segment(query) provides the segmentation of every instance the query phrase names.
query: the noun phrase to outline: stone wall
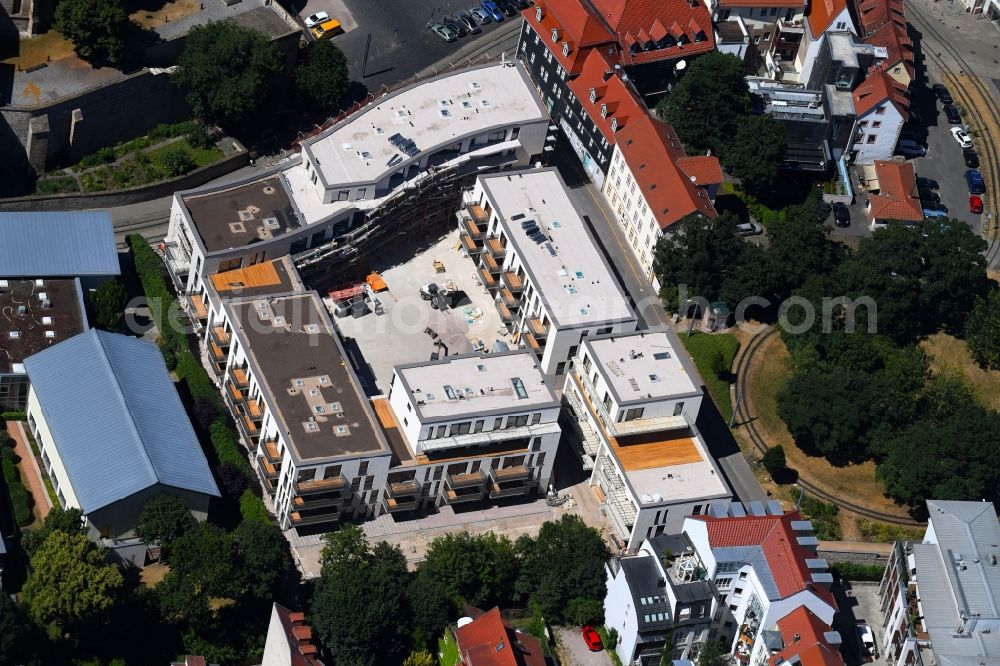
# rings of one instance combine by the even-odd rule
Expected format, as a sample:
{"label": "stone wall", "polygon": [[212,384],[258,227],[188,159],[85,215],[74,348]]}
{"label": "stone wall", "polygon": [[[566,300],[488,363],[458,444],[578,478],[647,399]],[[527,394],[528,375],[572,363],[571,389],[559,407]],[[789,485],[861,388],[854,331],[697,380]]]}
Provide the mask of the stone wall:
{"label": "stone wall", "polygon": [[45,211],[67,211],[100,208],[108,208],[139,203],[171,195],[175,192],[195,188],[232,172],[246,165],[249,160],[248,153],[243,146],[237,144],[238,152],[209,165],[200,168],[180,177],[138,187],[104,192],[82,193],[69,193],[0,199],[0,212]]}

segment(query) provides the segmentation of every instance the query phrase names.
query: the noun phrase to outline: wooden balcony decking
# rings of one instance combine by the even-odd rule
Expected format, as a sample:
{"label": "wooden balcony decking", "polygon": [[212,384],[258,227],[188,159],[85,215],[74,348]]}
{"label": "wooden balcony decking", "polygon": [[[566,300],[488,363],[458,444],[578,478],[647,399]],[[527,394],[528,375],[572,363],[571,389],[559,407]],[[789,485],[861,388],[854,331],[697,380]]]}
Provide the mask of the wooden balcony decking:
{"label": "wooden balcony decking", "polygon": [[236,388],[231,382],[227,382],[226,387],[228,394],[231,400],[235,403],[240,403],[244,399],[244,395],[242,391]]}
{"label": "wooden balcony decking", "polygon": [[486,240],[486,246],[489,254],[495,258],[499,258],[504,257],[506,253],[506,249],[498,238],[490,238]]}
{"label": "wooden balcony decking", "polygon": [[258,400],[247,400],[247,414],[255,421],[260,421],[263,415],[261,406]]}
{"label": "wooden balcony decking", "polygon": [[235,386],[239,389],[245,389],[249,386],[248,376],[244,368],[235,367],[230,369],[230,375]]}
{"label": "wooden balcony decking", "polygon": [[215,325],[211,330],[213,339],[218,342],[219,345],[223,347],[229,346],[231,339],[229,334],[222,325]]}
{"label": "wooden balcony decking", "polygon": [[277,446],[276,442],[270,440],[263,443],[263,449],[267,458],[272,462],[277,462],[281,460],[281,454]]}
{"label": "wooden balcony decking", "polygon": [[450,474],[446,475],[446,485],[451,488],[463,488],[479,486],[485,483],[486,479],[481,471],[467,473],[454,475]]}
{"label": "wooden balcony decking", "polygon": [[484,287],[490,290],[495,289],[498,283],[495,277],[484,267],[480,267],[478,271],[479,275],[478,276]]}
{"label": "wooden balcony decking", "polygon": [[474,240],[479,240],[483,238],[484,232],[470,219],[465,219],[462,223],[462,231]]}
{"label": "wooden balcony decking", "polygon": [[513,319],[512,315],[508,308],[502,303],[504,302],[498,300],[496,304],[498,312],[502,321],[506,323],[512,321]]}
{"label": "wooden balcony decking", "polygon": [[534,337],[539,339],[547,337],[548,332],[548,326],[542,323],[539,318],[532,318],[528,320],[529,331]]}
{"label": "wooden balcony decking", "polygon": [[476,243],[477,242],[468,236],[469,235],[461,234],[461,240],[464,248],[468,254],[472,255],[477,254],[483,251],[483,246]]}
{"label": "wooden balcony decking", "polygon": [[487,225],[489,218],[482,206],[478,204],[467,204],[466,209],[474,222],[478,225]]}
{"label": "wooden balcony decking", "polygon": [[502,275],[502,279],[506,287],[513,293],[518,293],[522,291],[523,287],[523,282],[517,274],[511,271],[505,271]]}
{"label": "wooden balcony decking", "polygon": [[491,469],[491,474],[496,481],[500,482],[522,480],[527,480],[530,476],[531,470],[525,465],[515,466],[515,467]]}
{"label": "wooden balcony decking", "polygon": [[529,332],[525,332],[522,338],[526,345],[535,352],[540,354],[542,351],[542,346],[533,334]]}
{"label": "wooden balcony decking", "polygon": [[340,510],[330,512],[318,515],[308,516],[301,516],[299,512],[292,512],[290,518],[293,526],[302,526],[321,523],[338,521],[340,518]]}
{"label": "wooden balcony decking", "polygon": [[210,340],[208,347],[209,355],[212,360],[217,363],[223,362],[226,358],[225,354],[219,345],[214,340]]}
{"label": "wooden balcony decking", "polygon": [[500,297],[503,303],[510,309],[515,309],[519,307],[520,303],[520,299],[514,296],[512,292],[507,287],[503,287],[500,291]]}
{"label": "wooden balcony decking", "polygon": [[325,479],[317,479],[309,481],[300,481],[295,484],[295,489],[298,494],[304,494],[342,490],[347,487],[346,479],[342,476],[338,476]]}
{"label": "wooden balcony decking", "polygon": [[255,437],[259,435],[259,430],[255,422],[248,417],[249,416],[244,416],[241,421],[248,434],[252,437]]}
{"label": "wooden balcony decking", "polygon": [[495,275],[499,273],[501,268],[494,257],[489,254],[483,254],[482,257],[486,268],[491,274]]}
{"label": "wooden balcony decking", "polygon": [[410,481],[396,482],[388,484],[388,495],[394,498],[398,498],[406,496],[419,494],[421,491],[421,486],[416,481],[412,480]]}
{"label": "wooden balcony decking", "polygon": [[208,311],[202,295],[193,293],[188,295],[188,301],[195,316],[200,320],[206,320],[208,316]]}
{"label": "wooden balcony decking", "polygon": [[271,479],[278,477],[278,468],[269,461],[268,461],[266,457],[258,457],[258,463],[259,467],[266,478]]}

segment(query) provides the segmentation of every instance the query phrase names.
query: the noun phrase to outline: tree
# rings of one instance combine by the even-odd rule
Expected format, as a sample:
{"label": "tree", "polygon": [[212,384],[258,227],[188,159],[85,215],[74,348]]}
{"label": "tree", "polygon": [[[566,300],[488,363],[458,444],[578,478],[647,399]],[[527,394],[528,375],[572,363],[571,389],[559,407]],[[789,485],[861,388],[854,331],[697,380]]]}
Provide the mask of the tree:
{"label": "tree", "polygon": [[581,626],[599,624],[603,621],[604,612],[603,607],[603,603],[601,600],[578,597],[572,599],[568,602],[564,616],[566,621],[571,624]]}
{"label": "tree", "polygon": [[773,479],[780,478],[785,471],[787,466],[786,456],[782,446],[779,445],[768,448],[762,457],[761,461],[765,468]]}
{"label": "tree", "polygon": [[242,522],[233,533],[239,564],[239,569],[245,581],[242,586],[246,593],[261,599],[269,599],[273,597],[280,582],[293,568],[288,542],[274,523],[251,520]]}
{"label": "tree", "polygon": [[719,298],[723,282],[739,261],[745,245],[736,234],[737,218],[730,213],[723,213],[715,221],[697,214],[686,217],[675,226],[676,231],[672,235],[660,237],[654,249],[653,268],[661,287],[660,296],[683,312],[688,304],[678,302],[681,293],[680,286],[684,287],[688,298],[701,297],[711,302]]}
{"label": "tree", "polygon": [[223,462],[216,467],[216,476],[223,493],[228,497],[235,498],[239,498],[248,487],[248,480],[245,474],[237,465],[228,460]]}
{"label": "tree", "polygon": [[169,560],[169,552],[172,544],[177,539],[195,526],[196,522],[188,506],[179,498],[173,495],[163,494],[153,498],[146,503],[141,511],[135,531],[137,537],[147,545],[160,547],[163,560]]}
{"label": "tree", "polygon": [[745,189],[751,192],[765,191],[773,185],[778,173],[778,169],[785,154],[786,139],[784,127],[769,114],[744,116],[736,121],[736,131],[729,142],[719,147],[723,167],[733,176],[740,179]]}
{"label": "tree", "polygon": [[793,291],[806,283],[810,276],[831,274],[842,262],[845,254],[845,246],[828,238],[828,230],[822,226],[821,221],[815,219],[815,209],[803,206],[787,209],[783,219],[776,220],[768,228],[769,243],[766,260],[772,276],[772,284],[779,299],[787,298]]}
{"label": "tree", "polygon": [[413,577],[407,590],[408,604],[415,624],[414,634],[421,639],[428,645],[434,645],[430,642],[441,633],[453,616],[453,606],[446,592],[440,582],[421,567]]}
{"label": "tree", "polygon": [[657,105],[657,113],[664,120],[672,125],[685,145],[696,151],[712,150],[718,154],[736,133],[741,118],[749,113],[750,105],[750,96],[743,69],[743,63],[734,56],[713,51],[699,57],[692,62],[686,73],[670,94]]}
{"label": "tree", "polygon": [[41,625],[53,625],[63,628],[90,622],[100,623],[99,617],[113,606],[123,583],[122,575],[115,565],[106,563],[106,553],[81,534],[70,534],[57,530],[51,533],[30,560],[32,570],[23,588],[24,599],[32,617]]}
{"label": "tree", "polygon": [[517,554],[513,543],[507,537],[490,532],[476,535],[464,532],[447,534],[430,541],[425,558],[420,567],[422,573],[434,578],[453,602],[465,601],[477,607],[489,607],[507,602],[517,575]]}
{"label": "tree", "polygon": [[698,660],[698,666],[725,666],[728,661],[728,654],[726,649],[721,641],[709,641],[703,645],[699,653]]}
{"label": "tree", "polygon": [[197,166],[195,161],[191,154],[184,146],[175,144],[164,149],[160,157],[162,166],[165,173],[168,177],[177,177],[186,174]]}
{"label": "tree", "polygon": [[80,535],[85,534],[86,530],[84,526],[82,512],[77,508],[64,509],[58,506],[54,506],[47,516],[41,528],[23,532],[21,543],[22,547],[29,558],[34,555],[50,535],[54,532],[59,531],[69,535]]}
{"label": "tree", "polygon": [[965,330],[965,337],[966,345],[972,357],[980,367],[989,370],[995,370],[1000,369],[1000,289],[991,289],[985,298],[981,297],[977,298],[966,321]]}
{"label": "tree", "polygon": [[0,593],[0,666],[13,666],[27,662],[30,657],[35,656],[39,653],[38,644],[40,637],[36,636],[37,632],[24,610],[5,594]]}
{"label": "tree", "polygon": [[281,70],[281,59],[277,46],[269,41],[266,36],[256,31],[220,21],[197,26],[191,30],[186,39],[185,47],[178,60],[178,68],[174,76],[175,81],[188,89],[187,99],[197,116],[206,122],[228,126],[240,125],[251,119],[265,99],[270,78]]}
{"label": "tree", "polygon": [[124,330],[124,318],[128,297],[126,290],[118,279],[106,282],[89,294],[92,307],[97,327],[110,332],[120,332]]}
{"label": "tree", "polygon": [[408,643],[406,623],[400,620],[407,616],[406,597],[408,575],[405,557],[399,547],[380,542],[372,548],[362,537],[358,540],[359,527],[349,526],[327,536],[326,545],[321,554],[321,574],[312,599],[311,615],[314,628],[326,647],[337,655],[338,663],[362,666],[401,662],[406,654]]}
{"label": "tree", "polygon": [[438,660],[426,650],[412,651],[403,662],[403,666],[435,666],[438,664]]}
{"label": "tree", "polygon": [[98,65],[119,62],[123,54],[125,46],[125,36],[129,26],[129,20],[124,0],[59,0],[55,12],[55,28],[73,43],[76,54],[82,59]]}
{"label": "tree", "polygon": [[571,621],[569,610],[579,611],[585,607],[582,600],[603,600],[606,595],[606,583],[605,564],[610,557],[610,553],[599,531],[587,526],[578,515],[564,515],[557,521],[543,523],[537,538],[523,537],[518,540],[518,548],[522,555],[521,576],[518,582],[518,591],[529,598],[549,621],[558,624]]}
{"label": "tree", "polygon": [[300,50],[299,60],[294,73],[295,84],[300,95],[311,106],[331,112],[340,108],[340,104],[349,82],[349,70],[346,58],[339,48],[331,42],[326,40],[312,42]]}
{"label": "tree", "polygon": [[189,587],[211,597],[233,597],[239,589],[235,544],[232,536],[220,527],[209,523],[197,523],[193,528],[186,530],[173,540],[169,554],[170,574],[176,576]]}

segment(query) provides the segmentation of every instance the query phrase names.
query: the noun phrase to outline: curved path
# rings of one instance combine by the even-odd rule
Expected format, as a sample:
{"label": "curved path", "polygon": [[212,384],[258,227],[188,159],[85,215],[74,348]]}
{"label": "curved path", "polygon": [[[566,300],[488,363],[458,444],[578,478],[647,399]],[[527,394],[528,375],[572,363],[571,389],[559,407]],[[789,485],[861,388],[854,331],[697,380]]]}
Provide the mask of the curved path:
{"label": "curved path", "polygon": [[[750,375],[750,362],[769,338],[778,332],[776,328],[770,326],[750,339],[749,343],[741,350],[733,371],[737,378],[737,389],[742,398],[736,413],[738,423],[737,427],[745,427],[747,435],[758,455],[762,456],[769,446],[757,427],[751,406]],[[869,519],[909,527],[918,527],[924,524],[911,518],[880,512],[864,507],[832,494],[800,475],[797,481],[798,485],[806,491],[825,501]]]}

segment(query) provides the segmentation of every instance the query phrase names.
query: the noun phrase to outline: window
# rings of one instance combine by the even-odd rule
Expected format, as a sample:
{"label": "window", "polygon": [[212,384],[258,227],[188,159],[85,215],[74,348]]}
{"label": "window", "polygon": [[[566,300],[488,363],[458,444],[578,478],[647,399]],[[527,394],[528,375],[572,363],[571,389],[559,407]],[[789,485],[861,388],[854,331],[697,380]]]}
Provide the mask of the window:
{"label": "window", "polygon": [[477,420],[474,425],[473,432],[478,433],[483,431],[485,420]]}
{"label": "window", "polygon": [[329,479],[339,477],[341,474],[341,465],[334,465],[332,466],[328,466],[324,471],[324,479]]}
{"label": "window", "polygon": [[734,612],[738,609],[738,605],[736,604],[733,604],[729,605],[729,610],[733,612]]}
{"label": "window", "polygon": [[774,16],[777,14],[778,10],[776,7],[771,7],[769,12],[770,16]]}
{"label": "window", "polygon": [[434,468],[433,477],[432,475],[432,480],[437,481],[442,478],[443,467],[439,466]]}
{"label": "window", "polygon": [[861,121],[857,124],[860,128],[864,128],[867,127],[868,123],[868,121]]}
{"label": "window", "polygon": [[734,589],[734,596],[739,597],[741,596],[743,592],[743,588],[738,587]]}
{"label": "window", "polygon": [[530,452],[536,452],[540,451],[541,447],[541,437],[535,437],[531,439]]}
{"label": "window", "polygon": [[676,403],[675,403],[673,411],[673,416],[678,416],[682,414],[685,402],[681,401]]}
{"label": "window", "polygon": [[761,16],[767,16],[768,9],[766,8],[761,8],[760,13]]}
{"label": "window", "polygon": [[765,32],[764,37],[763,36],[764,41],[768,41],[770,39],[771,35],[771,33],[769,32]]}
{"label": "window", "polygon": [[509,417],[507,423],[507,429],[526,426],[528,422],[528,415],[518,415],[520,416]]}
{"label": "window", "polygon": [[727,577],[725,578],[721,578],[716,580],[716,585],[718,589],[723,590],[728,589],[732,582],[732,578]]}
{"label": "window", "polygon": [[553,28],[551,31],[551,38],[553,42],[557,42],[559,37],[559,32],[557,28]]}
{"label": "window", "polygon": [[876,129],[881,127],[882,124],[881,121],[873,121],[872,127]]}
{"label": "window", "polygon": [[503,423],[503,418],[499,417],[495,419],[494,424],[492,429],[497,430],[501,428]]}
{"label": "window", "polygon": [[877,138],[876,135],[868,135],[866,139],[866,143],[869,144],[873,144],[875,143]]}
{"label": "window", "polygon": [[837,30],[842,30],[846,29],[846,22],[840,21],[841,22],[837,22],[836,27]]}
{"label": "window", "polygon": [[471,422],[463,422],[461,423],[452,424],[450,431],[450,436],[461,435],[468,434],[471,430]]}
{"label": "window", "polygon": [[367,475],[369,466],[369,461],[362,461],[359,466],[359,475]]}
{"label": "window", "polygon": [[564,41],[562,44],[562,52],[564,56],[568,56],[570,51],[569,43]]}
{"label": "window", "polygon": [[541,417],[541,413],[533,413],[531,416],[531,425],[535,425],[539,423],[540,423]]}
{"label": "window", "polygon": [[349,190],[340,190],[338,194],[338,201],[344,201],[348,200],[349,196]]}
{"label": "window", "polygon": [[747,572],[744,571],[739,574],[739,579],[741,580],[745,580],[747,577]]}
{"label": "window", "polygon": [[886,106],[884,105],[882,106],[881,106],[876,110],[876,114],[879,115],[884,115],[886,111]]}
{"label": "window", "polygon": [[556,372],[555,375],[561,375],[565,373],[565,370],[566,362],[561,362],[557,364]]}
{"label": "window", "polygon": [[733,622],[729,621],[725,622],[724,623],[724,628],[732,628],[733,624]]}
{"label": "window", "polygon": [[692,511],[692,515],[700,515],[702,511],[702,506],[704,505],[699,504],[694,506]]}

